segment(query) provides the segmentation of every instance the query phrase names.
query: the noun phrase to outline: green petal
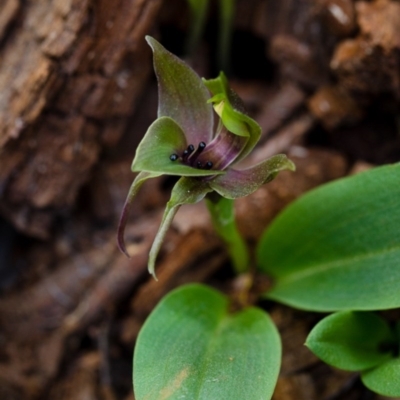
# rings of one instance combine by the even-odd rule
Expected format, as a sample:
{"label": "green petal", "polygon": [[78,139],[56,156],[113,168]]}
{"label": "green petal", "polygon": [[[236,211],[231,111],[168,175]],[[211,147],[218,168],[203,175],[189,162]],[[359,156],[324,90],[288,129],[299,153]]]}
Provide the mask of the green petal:
{"label": "green petal", "polygon": [[210,97],[207,89],[200,77],[185,63],[167,50],[152,37],[146,35],[146,39],[153,51],[154,57],[154,67],[157,77],[159,85],[159,99],[158,116],[168,116],[175,120],[183,130],[187,138],[188,144],[196,145],[203,140],[206,144],[211,140],[213,129],[213,115],[212,106],[207,103]]}
{"label": "green petal", "polygon": [[183,176],[208,176],[222,173],[223,172],[200,169],[181,164],[180,160],[171,161],[170,157],[172,154],[181,153],[187,147],[185,135],[179,125],[172,119],[168,117],[160,117],[151,125],[137,148],[136,155],[133,161],[132,167],[132,171],[136,172],[143,171],[155,173]]}
{"label": "green petal", "polygon": [[261,132],[261,128],[253,119],[246,115],[242,101],[236,93],[229,87],[227,79],[222,71],[218,77],[218,78],[207,80],[203,79],[204,83],[213,95],[213,96],[209,101],[214,103],[214,109],[221,119],[226,128],[231,132],[237,135],[242,136],[249,137],[249,140],[241,153],[235,162],[239,161],[249,154],[259,140]]}
{"label": "green petal", "polygon": [[272,157],[250,168],[243,170],[237,170],[229,169],[225,175],[217,177],[209,182],[210,186],[223,197],[231,199],[247,196],[255,191],[264,184],[274,179],[279,172],[285,170],[295,171],[295,164],[285,156],[287,155],[280,154]]}
{"label": "green petal", "polygon": [[157,255],[161,247],[163,240],[168,229],[171,224],[174,217],[180,206],[184,204],[193,204],[202,200],[206,194],[212,191],[207,182],[202,181],[198,179],[186,177],[182,177],[175,185],[172,191],[170,200],[167,204],[160,226],[155,238],[149,254],[148,269],[151,274],[156,278],[155,273],[155,263]]}
{"label": "green petal", "polygon": [[124,233],[129,213],[132,203],[134,197],[137,193],[142,184],[148,179],[156,177],[161,175],[161,174],[145,172],[140,172],[136,177],[131,186],[126,200],[122,211],[119,223],[117,237],[117,241],[119,249],[127,256],[130,257],[126,249],[125,244],[124,237]]}

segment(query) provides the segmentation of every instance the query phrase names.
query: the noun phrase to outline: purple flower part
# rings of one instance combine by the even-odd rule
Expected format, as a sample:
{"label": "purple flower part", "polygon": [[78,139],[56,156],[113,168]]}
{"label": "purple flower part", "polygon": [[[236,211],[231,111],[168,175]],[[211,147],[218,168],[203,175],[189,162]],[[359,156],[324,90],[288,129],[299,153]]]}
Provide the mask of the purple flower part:
{"label": "purple flower part", "polygon": [[146,36],[146,40],[153,50],[153,55],[154,67],[158,82],[158,92],[159,96],[158,111],[158,117],[166,116],[172,118],[181,128],[185,133],[188,143],[196,144],[202,141],[207,142],[211,141],[214,122],[214,117],[212,105],[207,102],[210,98],[208,90],[202,80],[193,69],[175,55],[166,50],[163,46],[150,36]]}
{"label": "purple flower part", "polygon": [[288,170],[295,171],[295,166],[292,161],[287,158],[286,155],[278,154],[251,167],[243,170],[228,169],[225,175],[216,177],[209,181],[210,187],[222,196],[231,199],[247,196],[257,190],[262,185],[272,180],[281,171]]}
{"label": "purple flower part", "polygon": [[207,162],[212,162],[212,170],[223,170],[233,163],[243,149],[248,139],[247,137],[240,136],[230,133],[224,126],[217,136],[208,144],[203,152],[198,156],[196,161],[202,166],[206,165]]}

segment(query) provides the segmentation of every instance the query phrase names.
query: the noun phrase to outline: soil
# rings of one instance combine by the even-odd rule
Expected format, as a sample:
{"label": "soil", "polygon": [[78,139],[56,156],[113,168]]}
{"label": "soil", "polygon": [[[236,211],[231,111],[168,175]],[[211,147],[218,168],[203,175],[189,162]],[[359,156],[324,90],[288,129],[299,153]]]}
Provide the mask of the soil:
{"label": "soil", "polygon": [[[182,207],[169,231],[157,263],[158,283],[147,274],[147,256],[174,180],[165,176],[146,182],[135,201],[126,236],[130,259],[120,253],[116,245],[116,231],[120,212],[134,176],[129,169],[137,145],[157,113],[157,86],[152,70],[151,53],[143,38],[147,33],[155,37],[171,51],[187,60],[201,75],[210,78],[218,75],[218,1],[211,1],[203,35],[191,57],[183,54],[191,23],[186,0],[96,0],[42,0],[38,1],[4,0],[0,4],[0,399],[5,400],[58,400],[69,399],[132,400],[132,352],[140,326],[164,294],[187,282],[203,282],[230,294],[235,278],[223,245],[213,231],[204,204]],[[298,171],[283,173],[251,195],[236,202],[238,226],[251,247],[278,212],[303,193],[330,180],[400,159],[400,2],[396,0],[237,0],[227,72],[231,85],[244,101],[249,113],[262,127],[262,139],[250,158],[250,163],[284,151],[295,163]],[[272,316],[282,335],[284,353],[282,368],[273,400],[384,400],[363,387],[357,375],[336,370],[320,362],[303,345],[308,332],[322,315],[298,311],[273,303],[259,302]]]}

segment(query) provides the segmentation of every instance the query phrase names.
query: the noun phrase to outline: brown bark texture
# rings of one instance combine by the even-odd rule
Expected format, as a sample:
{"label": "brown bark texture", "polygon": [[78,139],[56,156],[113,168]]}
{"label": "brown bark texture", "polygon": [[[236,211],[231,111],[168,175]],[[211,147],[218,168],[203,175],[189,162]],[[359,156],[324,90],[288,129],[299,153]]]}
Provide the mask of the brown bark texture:
{"label": "brown bark texture", "polygon": [[123,0],[114,2],[81,0],[41,0],[35,1],[6,0],[0,6],[0,184],[1,196],[0,207],[3,214],[25,233],[42,238],[48,236],[52,220],[58,211],[72,206],[80,188],[87,180],[103,149],[115,145],[125,128],[150,71],[150,54],[144,41],[144,35],[150,30],[161,0]]}

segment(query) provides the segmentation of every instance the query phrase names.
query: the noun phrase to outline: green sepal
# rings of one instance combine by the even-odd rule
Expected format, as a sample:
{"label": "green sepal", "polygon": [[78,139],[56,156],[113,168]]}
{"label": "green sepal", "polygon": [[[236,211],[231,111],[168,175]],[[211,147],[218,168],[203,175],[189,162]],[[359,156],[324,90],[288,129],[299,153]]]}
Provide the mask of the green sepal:
{"label": "green sepal", "polygon": [[386,361],[392,357],[392,352],[396,345],[396,338],[394,333],[387,322],[376,314],[369,312],[361,312],[343,311],[331,315],[321,320],[313,329],[308,336],[306,342],[306,346],[323,361],[335,367],[349,371],[362,371],[376,366]]}
{"label": "green sepal", "polygon": [[129,192],[127,197],[121,214],[118,228],[117,239],[118,247],[125,255],[129,257],[129,255],[126,249],[124,238],[124,233],[132,202],[135,196],[142,185],[147,179],[154,178],[162,174],[158,173],[140,172],[136,177],[131,185]]}
{"label": "green sepal", "polygon": [[201,78],[185,63],[177,57],[168,51],[158,42],[150,36],[146,36],[146,40],[153,50],[154,58],[154,68],[157,76],[159,87],[159,94],[158,117],[166,116],[171,118],[178,123],[184,132],[189,143],[195,146],[203,140],[206,144],[212,139],[213,125],[213,115],[212,106],[207,103],[210,96],[208,91]]}
{"label": "green sepal", "polygon": [[155,269],[155,264],[157,255],[161,247],[163,240],[168,229],[171,224],[174,217],[180,206],[184,204],[193,204],[202,200],[205,196],[208,193],[213,190],[209,187],[208,183],[195,178],[185,177],[181,177],[175,185],[171,193],[171,197],[167,205],[158,231],[154,240],[149,254],[148,269],[156,280]]}
{"label": "green sepal", "polygon": [[239,161],[249,154],[259,140],[261,133],[261,127],[251,118],[245,114],[245,110],[242,102],[238,95],[229,87],[227,79],[223,72],[220,72],[219,76],[215,79],[207,80],[203,78],[204,83],[213,95],[213,97],[208,101],[214,103],[214,109],[221,119],[224,125],[230,132],[240,136],[249,137],[249,140],[235,162]]}
{"label": "green sepal", "polygon": [[384,396],[391,397],[398,399],[400,396],[400,358],[398,357],[387,361],[380,365],[370,370],[363,371],[361,375],[361,379],[365,386],[372,391]]}
{"label": "green sepal", "polygon": [[295,164],[283,154],[278,154],[254,166],[244,170],[240,170],[228,169],[225,175],[216,177],[216,178],[210,181],[210,186],[223,197],[231,199],[234,199],[246,196],[256,191],[259,187],[275,178],[280,171],[287,170],[295,171]]}
{"label": "green sepal", "polygon": [[221,171],[198,169],[181,163],[180,160],[171,161],[170,156],[173,154],[181,154],[187,146],[186,138],[184,133],[180,126],[172,119],[168,117],[160,117],[152,123],[138,147],[131,167],[133,172],[144,171],[154,173],[182,176],[206,176],[220,174],[224,173]]}

